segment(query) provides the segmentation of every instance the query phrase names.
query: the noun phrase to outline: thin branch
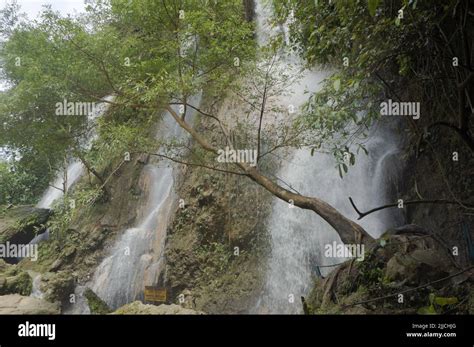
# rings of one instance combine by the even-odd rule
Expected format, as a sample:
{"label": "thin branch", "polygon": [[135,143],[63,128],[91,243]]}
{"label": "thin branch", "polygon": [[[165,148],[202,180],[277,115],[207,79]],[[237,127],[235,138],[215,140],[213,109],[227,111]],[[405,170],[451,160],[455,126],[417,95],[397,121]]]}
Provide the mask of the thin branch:
{"label": "thin branch", "polygon": [[[362,212],[358,209],[353,200],[352,197],[348,197],[352,206],[359,216],[358,219],[359,220],[370,214],[384,209],[389,208],[397,207],[399,203],[388,204],[377,207],[365,212]],[[442,199],[435,199],[433,200],[422,200],[404,201],[403,203],[404,205],[419,204],[450,204],[459,205],[459,202],[450,200]],[[463,205],[469,208],[474,208],[474,205],[464,204]]]}
{"label": "thin branch", "polygon": [[224,173],[228,173],[236,175],[244,176],[248,176],[248,174],[240,172],[233,171],[221,169],[214,167],[209,166],[202,164],[191,163],[179,160],[162,154],[154,153],[147,153],[147,154],[167,159],[174,162],[188,166],[191,166],[200,167],[220,172]]}
{"label": "thin branch", "polygon": [[56,187],[56,186],[50,184],[49,187],[56,189],[64,193],[64,189]]}

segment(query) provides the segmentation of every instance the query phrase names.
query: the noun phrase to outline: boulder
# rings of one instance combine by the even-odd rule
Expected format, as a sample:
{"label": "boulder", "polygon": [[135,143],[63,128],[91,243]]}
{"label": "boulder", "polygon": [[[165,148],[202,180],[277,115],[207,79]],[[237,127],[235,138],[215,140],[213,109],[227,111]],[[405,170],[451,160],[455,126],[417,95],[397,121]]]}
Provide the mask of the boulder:
{"label": "boulder", "polygon": [[64,271],[59,271],[54,273],[48,272],[42,275],[42,282],[41,289],[45,294],[45,299],[51,302],[55,302],[58,301],[64,303],[68,302],[70,295],[74,293],[75,282],[75,278],[70,272]]}
{"label": "boulder", "polygon": [[190,309],[184,308],[178,305],[174,304],[168,305],[164,304],[157,306],[153,305],[145,304],[139,301],[136,301],[129,304],[123,306],[118,309],[111,314],[133,314],[156,315],[201,315],[205,313],[197,311]]}
{"label": "boulder", "polygon": [[58,304],[52,303],[39,299],[31,297],[23,296],[15,294],[0,296],[0,315],[11,314],[17,314],[22,315],[35,314],[33,315],[42,314],[59,314],[60,310]]}
{"label": "boulder", "polygon": [[[0,217],[0,245],[8,242],[11,244],[27,244],[39,233],[45,230],[44,224],[46,223],[50,215],[50,210],[37,208],[30,206],[19,206],[6,210]],[[10,262],[16,262],[16,259],[10,259]]]}
{"label": "boulder", "polygon": [[1,259],[0,260],[0,295],[14,294],[17,293],[23,295],[30,295],[32,288],[32,280],[29,274],[25,271],[21,269],[16,265],[12,265],[8,264]]}

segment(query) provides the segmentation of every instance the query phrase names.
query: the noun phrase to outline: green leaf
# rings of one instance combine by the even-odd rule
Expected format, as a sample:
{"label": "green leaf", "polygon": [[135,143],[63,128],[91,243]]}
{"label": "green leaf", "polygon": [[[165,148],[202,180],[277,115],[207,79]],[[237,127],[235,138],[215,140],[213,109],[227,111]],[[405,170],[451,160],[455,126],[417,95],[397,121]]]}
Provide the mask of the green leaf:
{"label": "green leaf", "polygon": [[341,84],[341,80],[340,79],[336,79],[335,81],[334,79],[333,86],[335,90],[335,91],[339,91],[340,89]]}
{"label": "green leaf", "polygon": [[369,12],[372,17],[375,16],[376,10],[380,2],[380,0],[368,0],[368,6]]}
{"label": "green leaf", "polygon": [[458,301],[459,300],[455,297],[435,297],[434,301],[437,305],[442,306],[456,304]]}
{"label": "green leaf", "polygon": [[418,314],[427,315],[433,315],[437,314],[437,313],[433,305],[431,305],[429,306],[421,307],[417,312]]}

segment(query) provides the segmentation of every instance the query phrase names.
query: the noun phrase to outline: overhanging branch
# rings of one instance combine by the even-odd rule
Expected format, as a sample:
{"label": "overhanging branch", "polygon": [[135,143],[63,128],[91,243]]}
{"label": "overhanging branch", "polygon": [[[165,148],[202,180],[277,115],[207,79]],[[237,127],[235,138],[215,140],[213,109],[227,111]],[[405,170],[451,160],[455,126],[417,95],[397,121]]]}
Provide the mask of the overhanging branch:
{"label": "overhanging branch", "polygon": [[[377,207],[365,212],[362,212],[358,209],[353,200],[352,197],[349,197],[349,200],[352,206],[358,215],[358,221],[368,215],[381,210],[389,208],[398,207],[399,204],[397,203],[388,204]],[[432,200],[421,200],[403,201],[403,205],[422,204],[450,204],[459,205],[459,202],[451,200],[441,199],[436,199]],[[474,209],[474,205],[471,205],[463,203],[463,205]]]}

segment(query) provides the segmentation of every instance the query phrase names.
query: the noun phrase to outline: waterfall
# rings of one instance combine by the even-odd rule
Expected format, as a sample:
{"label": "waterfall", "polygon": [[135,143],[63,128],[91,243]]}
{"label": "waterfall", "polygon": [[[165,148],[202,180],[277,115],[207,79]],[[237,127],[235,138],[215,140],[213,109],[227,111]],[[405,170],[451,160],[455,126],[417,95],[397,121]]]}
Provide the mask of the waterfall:
{"label": "waterfall", "polygon": [[44,295],[40,288],[41,284],[41,274],[33,271],[28,271],[29,274],[32,279],[32,288],[30,296],[35,298],[42,299],[43,299]]}
{"label": "waterfall", "polygon": [[[64,183],[64,172],[60,172],[57,176],[53,183],[44,193],[37,205],[38,208],[50,208],[56,200],[63,196],[63,191],[59,188],[62,188]],[[83,173],[84,168],[80,161],[74,160],[67,166],[66,173],[67,180],[66,183],[66,189],[69,189],[79,178]]]}
{"label": "waterfall", "polygon": [[[163,162],[151,160],[144,170],[144,174],[149,184],[147,201],[144,207],[142,215],[137,225],[124,231],[110,253],[97,268],[90,284],[91,289],[112,308],[115,309],[134,300],[143,300],[144,285],[156,285],[163,268],[163,255],[166,230],[175,200],[173,188],[174,180],[174,169]],[[160,126],[157,137],[158,139],[168,141],[178,139],[182,140],[186,138],[184,132],[169,114],[165,114]],[[186,119],[191,122],[194,111],[188,107]],[[196,97],[189,102],[195,106],[199,105],[200,97]],[[178,112],[178,106],[174,106],[174,110]],[[160,148],[161,154],[164,149]]]}
{"label": "waterfall", "polygon": [[[300,297],[308,294],[312,286],[314,277],[319,274],[325,275],[331,271],[330,267],[320,267],[343,262],[345,258],[328,258],[324,256],[324,246],[335,241],[340,242],[338,235],[324,220],[312,211],[300,209],[275,198],[272,204],[272,211],[266,224],[271,234],[271,255],[269,256],[264,290],[254,310],[255,313],[302,313],[302,307]],[[356,220],[357,216],[348,199],[350,195],[362,210],[388,203],[384,187],[388,175],[385,163],[397,152],[397,146],[390,131],[375,125],[371,130],[366,146],[370,156],[358,155],[355,165],[343,179],[339,177],[333,156],[316,152],[313,157],[308,149],[299,149],[291,152],[276,176],[288,183],[301,194],[317,197],[329,203],[350,219]],[[296,107],[300,107],[307,97],[304,93],[305,89],[315,93],[320,88],[319,84],[324,77],[330,75],[330,71],[319,70],[313,71],[304,70],[302,81],[290,87],[294,95],[282,98],[280,102],[287,105],[292,104]],[[265,44],[276,31],[267,24],[272,9],[261,1],[257,1],[256,11],[257,19],[257,36],[260,44]],[[365,217],[360,224],[373,236],[377,236],[388,228],[395,218],[388,210]],[[281,61],[289,67],[303,64],[298,57],[291,55]],[[287,34],[284,26],[280,31]]]}
{"label": "waterfall", "polygon": [[[66,177],[66,183],[65,187],[67,191],[74,184],[75,184],[84,173],[85,169],[83,165],[79,160],[75,159],[76,160],[71,160],[66,169],[66,174],[63,172],[59,172],[52,185],[51,185],[46,189],[36,207],[39,208],[45,208],[50,209],[56,201],[64,195],[62,188],[64,188],[64,181]],[[88,115],[88,127],[92,128],[97,118],[103,115],[107,110],[110,104],[103,102],[98,105],[91,114]],[[35,236],[29,243],[32,244],[36,244],[42,241],[49,239],[49,228],[46,231]],[[97,135],[95,131],[90,131],[85,141],[84,146],[88,149]],[[112,101],[114,97],[110,95],[104,98],[107,101]]]}
{"label": "waterfall", "polygon": [[[57,199],[61,198],[64,194],[62,190],[64,183],[64,179],[66,176],[66,191],[83,175],[85,169],[83,165],[79,160],[75,159],[68,164],[65,173],[60,171],[50,187],[46,189],[36,207],[41,208],[51,208],[53,204]],[[109,104],[105,102],[98,105],[91,114],[88,115],[88,127],[93,128],[92,126],[98,117],[102,116],[107,111]],[[86,139],[84,144],[86,148],[90,146],[97,135],[95,131],[90,131]],[[110,95],[104,98],[107,101],[112,101],[114,96]]]}

